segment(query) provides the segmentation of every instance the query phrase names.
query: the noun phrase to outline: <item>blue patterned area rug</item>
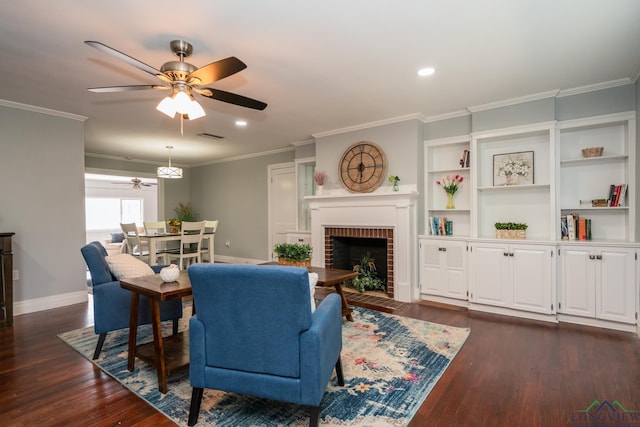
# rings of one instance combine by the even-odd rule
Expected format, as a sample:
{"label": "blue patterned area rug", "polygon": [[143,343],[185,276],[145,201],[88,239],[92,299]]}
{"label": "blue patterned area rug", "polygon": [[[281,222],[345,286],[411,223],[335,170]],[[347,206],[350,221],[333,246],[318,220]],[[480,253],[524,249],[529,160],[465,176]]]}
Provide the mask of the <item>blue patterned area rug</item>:
{"label": "blue patterned area rug", "polygon": [[[343,349],[341,354],[345,381],[345,387],[338,386],[334,374],[321,404],[320,424],[324,426],[406,426],[460,349],[470,333],[469,329],[452,327],[355,307],[353,315],[355,321],[343,323]],[[137,359],[135,372],[127,371],[127,349],[128,329],[108,334],[101,357],[94,363],[179,425],[186,427],[191,394],[187,369],[168,378],[168,394],[163,395],[158,391],[156,371],[147,364]],[[307,426],[309,414],[305,408],[290,404],[206,389],[197,426]],[[91,327],[59,334],[59,337],[90,360],[98,340]],[[139,343],[152,341],[151,329],[147,326],[141,326],[138,335]],[[188,322],[182,319],[181,329],[187,328]],[[166,334],[170,334],[170,324],[166,324]]]}

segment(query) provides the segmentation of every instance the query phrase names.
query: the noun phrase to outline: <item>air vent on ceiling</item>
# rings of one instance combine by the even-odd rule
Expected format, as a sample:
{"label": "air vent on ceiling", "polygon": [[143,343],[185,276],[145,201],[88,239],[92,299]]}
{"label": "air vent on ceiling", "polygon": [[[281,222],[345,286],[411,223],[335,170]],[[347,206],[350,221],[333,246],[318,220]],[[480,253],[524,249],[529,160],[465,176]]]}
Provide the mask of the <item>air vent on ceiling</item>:
{"label": "air vent on ceiling", "polygon": [[215,139],[223,139],[224,137],[219,135],[208,133],[199,133],[198,135],[202,137],[210,138]]}

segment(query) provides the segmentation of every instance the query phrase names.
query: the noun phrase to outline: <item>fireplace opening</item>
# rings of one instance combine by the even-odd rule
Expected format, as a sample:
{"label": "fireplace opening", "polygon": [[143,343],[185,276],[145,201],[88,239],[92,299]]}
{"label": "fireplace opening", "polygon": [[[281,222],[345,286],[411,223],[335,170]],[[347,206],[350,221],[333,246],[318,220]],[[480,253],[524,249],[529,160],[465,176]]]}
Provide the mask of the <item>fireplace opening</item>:
{"label": "fireplace opening", "polygon": [[394,274],[393,261],[394,257],[393,242],[393,228],[358,228],[326,227],[325,232],[325,267],[339,269],[352,270],[355,264],[359,264],[362,257],[368,255],[375,260],[376,276],[386,284],[386,295],[393,297],[394,287]]}
{"label": "fireplace opening", "polygon": [[387,244],[386,239],[368,238],[333,237],[333,256],[334,268],[352,270],[354,266],[360,264],[363,257],[367,256],[372,259],[375,264],[376,276],[386,283],[387,271]]}

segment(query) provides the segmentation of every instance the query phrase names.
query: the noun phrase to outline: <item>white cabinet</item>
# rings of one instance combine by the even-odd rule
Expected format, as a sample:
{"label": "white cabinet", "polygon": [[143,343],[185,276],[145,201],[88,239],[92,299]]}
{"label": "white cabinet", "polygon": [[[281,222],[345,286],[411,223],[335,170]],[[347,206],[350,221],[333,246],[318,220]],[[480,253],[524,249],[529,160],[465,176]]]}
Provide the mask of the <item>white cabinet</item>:
{"label": "white cabinet", "polygon": [[461,241],[432,238],[420,239],[419,246],[420,268],[420,282],[421,292],[424,294],[457,299],[467,300],[467,242]]}
{"label": "white cabinet", "polygon": [[636,323],[636,302],[637,298],[635,294],[636,256],[636,250],[632,248],[610,246],[610,247],[572,245],[562,245],[560,249],[560,283],[559,312],[563,314],[631,324]]}
{"label": "white cabinet", "polygon": [[555,312],[554,300],[555,278],[555,271],[554,246],[516,243],[472,242],[470,246],[470,300],[474,303],[495,306],[544,314],[551,314]]}

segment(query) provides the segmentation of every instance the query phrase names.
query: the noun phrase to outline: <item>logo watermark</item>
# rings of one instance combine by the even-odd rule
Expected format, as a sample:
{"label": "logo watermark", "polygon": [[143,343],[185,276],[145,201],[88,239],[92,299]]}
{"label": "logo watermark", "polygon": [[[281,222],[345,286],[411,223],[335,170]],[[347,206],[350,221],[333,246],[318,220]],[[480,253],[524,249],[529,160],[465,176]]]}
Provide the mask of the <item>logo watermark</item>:
{"label": "logo watermark", "polygon": [[615,400],[613,402],[594,400],[586,409],[576,410],[573,412],[570,420],[572,427],[640,427],[640,411],[625,408],[619,401]]}

